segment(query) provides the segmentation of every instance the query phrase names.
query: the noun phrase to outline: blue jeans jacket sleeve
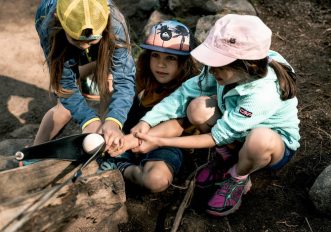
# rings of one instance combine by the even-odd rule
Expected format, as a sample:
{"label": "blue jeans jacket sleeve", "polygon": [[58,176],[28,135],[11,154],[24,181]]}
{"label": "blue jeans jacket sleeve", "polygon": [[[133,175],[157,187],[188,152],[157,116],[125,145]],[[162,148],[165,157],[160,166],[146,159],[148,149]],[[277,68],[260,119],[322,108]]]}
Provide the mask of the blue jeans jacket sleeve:
{"label": "blue jeans jacket sleeve", "polygon": [[77,84],[76,78],[77,72],[74,67],[77,67],[76,61],[72,59],[65,62],[64,65],[63,72],[60,84],[64,89],[68,89],[74,92],[68,97],[59,97],[61,104],[68,110],[69,110],[73,118],[81,127],[89,120],[93,118],[98,118],[98,117],[95,111],[89,107],[85,99],[82,95]]}
{"label": "blue jeans jacket sleeve", "polygon": [[124,47],[123,48],[123,43],[128,42],[129,38],[126,33],[127,29],[124,19],[121,13],[117,10],[112,9],[111,12],[112,18],[113,32],[117,38],[116,45],[117,47],[114,52],[112,58],[112,65],[109,70],[113,76],[113,86],[114,90],[112,96],[111,102],[107,116],[108,117],[114,118],[121,122],[123,125],[127,118],[127,115],[132,105],[135,94],[135,65],[130,50]]}
{"label": "blue jeans jacket sleeve", "polygon": [[[129,110],[133,102],[135,83],[135,70],[134,61],[128,48],[116,48],[111,58],[112,60],[112,65],[109,69],[113,76],[113,86],[114,90],[107,117],[111,117],[116,119],[123,124],[124,124]],[[73,91],[73,93],[70,97],[64,98],[60,97],[59,99],[65,108],[69,110],[74,120],[82,126],[91,119],[98,117],[94,110],[88,106],[77,85],[77,62],[75,59],[68,57],[65,61],[60,85],[65,89]],[[50,33],[49,23],[54,16],[56,0],[42,0],[36,12],[35,24],[45,56],[46,58],[49,53],[49,31]],[[113,10],[114,6],[110,3],[113,31],[117,39],[116,43],[120,44],[122,41],[126,41],[125,31],[127,30],[124,20],[118,10]]]}

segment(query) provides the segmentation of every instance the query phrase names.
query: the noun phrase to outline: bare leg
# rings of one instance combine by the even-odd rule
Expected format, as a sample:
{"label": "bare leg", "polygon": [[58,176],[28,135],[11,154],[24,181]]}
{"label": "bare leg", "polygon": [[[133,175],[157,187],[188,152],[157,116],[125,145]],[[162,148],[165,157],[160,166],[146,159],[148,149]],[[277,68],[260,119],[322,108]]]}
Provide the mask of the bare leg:
{"label": "bare leg", "polygon": [[265,167],[276,163],[282,159],[284,153],[285,147],[284,143],[280,136],[280,135],[268,128],[256,128],[250,132],[246,139],[245,143],[239,153],[239,159],[237,165],[237,172],[239,176],[243,176]]}
{"label": "bare leg", "polygon": [[42,120],[35,138],[33,145],[37,145],[48,141],[54,138],[65,125],[70,121],[71,117],[70,111],[64,108],[62,104],[58,103],[58,104],[49,110],[47,111]]}
{"label": "bare leg", "polygon": [[142,167],[134,165],[130,166],[124,170],[124,177],[132,182],[136,184],[144,187],[148,189],[152,192],[161,192],[167,189],[170,185],[172,183],[173,177],[172,173],[164,161],[149,161]]}

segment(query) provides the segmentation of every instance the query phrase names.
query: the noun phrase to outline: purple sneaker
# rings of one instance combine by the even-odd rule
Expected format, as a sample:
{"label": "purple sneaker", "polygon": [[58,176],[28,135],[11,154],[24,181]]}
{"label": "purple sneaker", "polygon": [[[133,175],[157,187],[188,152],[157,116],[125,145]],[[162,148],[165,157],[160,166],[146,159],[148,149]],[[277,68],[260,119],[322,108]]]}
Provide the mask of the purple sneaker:
{"label": "purple sneaker", "polygon": [[225,162],[231,155],[230,151],[229,150],[226,146],[221,146],[223,147],[216,147],[215,150],[217,154],[215,159],[211,161],[206,165],[199,170],[197,171],[196,180],[196,186],[200,188],[206,188],[211,186],[215,184],[213,183],[219,182],[226,178],[229,174],[227,173],[228,165],[225,164]]}
{"label": "purple sneaker", "polygon": [[217,184],[219,187],[213,196],[209,201],[207,207],[207,213],[208,213],[214,216],[225,216],[236,211],[240,207],[241,203],[242,196],[247,193],[250,189],[252,185],[251,181],[249,176],[243,180],[239,180],[235,178],[231,177]]}
{"label": "purple sneaker", "polygon": [[226,171],[219,162],[214,160],[210,162],[205,166],[198,170],[196,177],[196,186],[200,188],[205,188],[209,187],[213,185],[217,182],[223,180],[228,174]]}

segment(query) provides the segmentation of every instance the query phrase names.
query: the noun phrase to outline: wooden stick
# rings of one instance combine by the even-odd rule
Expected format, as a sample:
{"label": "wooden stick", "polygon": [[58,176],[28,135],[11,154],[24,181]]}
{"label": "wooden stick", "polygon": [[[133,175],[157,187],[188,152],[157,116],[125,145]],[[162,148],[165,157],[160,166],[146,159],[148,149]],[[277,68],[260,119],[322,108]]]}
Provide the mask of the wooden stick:
{"label": "wooden stick", "polygon": [[22,227],[25,223],[31,219],[34,212],[43,206],[47,201],[51,199],[52,196],[60,190],[72,180],[70,179],[59,185],[54,187],[48,191],[47,191],[29,207],[28,206],[27,210],[18,215],[3,228],[3,232],[13,232],[18,231],[18,229]]}
{"label": "wooden stick", "polygon": [[311,232],[313,232],[313,231],[312,227],[311,227],[307,217],[305,217],[305,220],[307,223]]}
{"label": "wooden stick", "polygon": [[189,203],[193,195],[193,193],[195,185],[195,178],[192,178],[189,184],[189,185],[188,189],[180,206],[177,212],[174,223],[172,227],[171,232],[175,232],[177,231],[181,221],[183,214]]}
{"label": "wooden stick", "polygon": [[2,186],[0,193],[0,202],[4,202],[12,199],[20,197],[28,192],[33,192],[36,190],[45,188],[64,181],[67,178],[72,175],[77,165],[73,165],[70,161],[46,160],[33,164],[0,172],[0,186]]}

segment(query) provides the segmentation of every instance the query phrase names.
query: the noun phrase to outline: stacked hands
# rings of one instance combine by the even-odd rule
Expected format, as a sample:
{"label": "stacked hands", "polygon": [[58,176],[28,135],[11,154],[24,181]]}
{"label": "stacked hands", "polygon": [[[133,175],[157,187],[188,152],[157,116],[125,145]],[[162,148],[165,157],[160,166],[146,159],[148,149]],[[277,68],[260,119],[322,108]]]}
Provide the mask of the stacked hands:
{"label": "stacked hands", "polygon": [[115,157],[123,153],[128,150],[132,150],[132,152],[137,153],[146,153],[158,147],[160,138],[152,135],[147,134],[150,129],[150,125],[144,121],[140,121],[136,126],[132,128],[130,134],[124,135],[119,126],[115,122],[111,121],[107,121],[101,125],[100,121],[96,121],[87,126],[82,133],[96,133],[103,134],[106,143],[105,150],[110,156]]}
{"label": "stacked hands", "polygon": [[120,137],[118,137],[112,141],[112,144],[107,144],[105,151],[108,151],[107,152],[110,156],[115,157],[122,154],[123,153],[128,150],[130,150],[135,153],[146,153],[157,148],[158,146],[157,139],[159,139],[158,137],[154,137],[150,135],[148,135],[150,128],[149,124],[143,121],[140,121],[136,126],[131,129],[131,133],[123,136],[119,138]]}

